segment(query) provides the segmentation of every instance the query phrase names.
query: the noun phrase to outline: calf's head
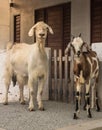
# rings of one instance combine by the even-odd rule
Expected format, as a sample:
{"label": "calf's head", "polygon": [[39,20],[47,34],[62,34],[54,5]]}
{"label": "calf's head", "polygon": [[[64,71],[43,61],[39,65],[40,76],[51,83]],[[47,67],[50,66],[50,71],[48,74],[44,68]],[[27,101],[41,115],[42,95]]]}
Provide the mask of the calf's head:
{"label": "calf's head", "polygon": [[81,57],[79,56],[81,55],[83,51],[83,47],[85,47],[87,51],[90,51],[90,48],[88,44],[82,40],[81,36],[77,36],[79,37],[72,38],[74,39],[70,42],[65,50],[65,54],[67,54],[70,49],[72,48],[73,51],[75,56],[77,57]]}
{"label": "calf's head", "polygon": [[39,39],[46,39],[48,30],[52,35],[53,33],[53,31],[51,27],[42,21],[39,21],[41,22],[37,22],[29,31],[28,34],[29,36],[33,36],[34,32],[35,32],[36,37],[37,41]]}

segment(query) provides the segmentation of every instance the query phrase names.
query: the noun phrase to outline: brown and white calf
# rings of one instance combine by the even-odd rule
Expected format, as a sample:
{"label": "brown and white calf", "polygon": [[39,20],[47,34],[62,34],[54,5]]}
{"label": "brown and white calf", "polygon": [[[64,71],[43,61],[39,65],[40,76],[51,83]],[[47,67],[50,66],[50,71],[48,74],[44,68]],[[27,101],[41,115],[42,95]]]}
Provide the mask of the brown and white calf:
{"label": "brown and white calf", "polygon": [[[92,107],[94,107],[94,101],[95,99],[96,106],[96,110],[99,111],[100,111],[100,108],[98,104],[97,87],[99,72],[99,63],[96,52],[92,51],[88,45],[87,43],[83,42],[82,38],[79,36],[80,37],[73,38],[72,42],[69,43],[65,51],[65,53],[66,55],[71,48],[72,48],[72,49],[74,53],[74,67],[73,72],[74,70],[74,76],[76,91],[76,107],[74,115],[74,117],[72,118],[76,119],[78,118],[78,114],[80,110],[80,102],[81,98],[80,94],[81,92],[81,88],[82,84],[85,84],[85,90],[86,88],[85,97],[85,104],[84,109],[87,109],[87,114],[90,119],[92,117],[90,107],[91,109],[90,97],[90,93],[89,95],[90,91],[91,83],[92,79],[94,79],[94,82],[92,86]],[[83,52],[83,47],[86,47],[86,53],[84,50]],[[96,91],[96,95],[95,93]]]}

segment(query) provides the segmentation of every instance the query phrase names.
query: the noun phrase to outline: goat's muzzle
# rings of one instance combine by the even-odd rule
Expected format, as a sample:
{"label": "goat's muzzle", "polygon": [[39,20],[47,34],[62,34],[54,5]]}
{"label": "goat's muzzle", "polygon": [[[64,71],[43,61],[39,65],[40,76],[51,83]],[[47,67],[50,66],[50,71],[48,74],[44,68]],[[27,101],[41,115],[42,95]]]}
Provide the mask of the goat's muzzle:
{"label": "goat's muzzle", "polygon": [[40,33],[39,35],[42,39],[45,35],[44,33]]}
{"label": "goat's muzzle", "polygon": [[79,50],[77,53],[78,58],[80,56],[81,52]]}

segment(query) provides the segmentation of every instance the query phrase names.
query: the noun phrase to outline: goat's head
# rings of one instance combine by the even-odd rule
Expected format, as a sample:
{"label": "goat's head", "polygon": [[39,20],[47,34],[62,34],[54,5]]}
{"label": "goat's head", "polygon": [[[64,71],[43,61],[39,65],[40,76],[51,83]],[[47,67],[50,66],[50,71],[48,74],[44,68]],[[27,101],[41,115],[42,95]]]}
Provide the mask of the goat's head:
{"label": "goat's head", "polygon": [[72,40],[72,42],[70,42],[65,50],[65,54],[67,54],[71,47],[73,51],[75,56],[77,57],[81,57],[79,56],[81,55],[83,51],[83,47],[85,47],[87,51],[90,51],[90,48],[88,44],[82,40],[81,35],[77,36],[79,37],[74,37]]}
{"label": "goat's head", "polygon": [[35,32],[36,38],[39,39],[46,39],[48,30],[52,35],[53,33],[53,31],[51,27],[42,21],[39,21],[41,22],[37,22],[29,31],[28,34],[29,36],[33,36],[34,31],[33,33],[34,30]]}

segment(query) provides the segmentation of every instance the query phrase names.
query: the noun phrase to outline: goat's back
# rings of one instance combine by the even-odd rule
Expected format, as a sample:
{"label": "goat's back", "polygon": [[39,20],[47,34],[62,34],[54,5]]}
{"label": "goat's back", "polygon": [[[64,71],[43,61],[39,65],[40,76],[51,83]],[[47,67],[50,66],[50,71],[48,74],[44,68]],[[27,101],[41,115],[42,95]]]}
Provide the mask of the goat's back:
{"label": "goat's back", "polygon": [[37,43],[31,45],[24,43],[19,43],[21,44],[16,44],[12,46],[12,48],[8,51],[8,55],[7,58],[8,58],[10,63],[12,66],[13,70],[17,73],[21,74],[22,75],[28,75],[29,71],[28,73],[29,70],[31,72],[36,70],[38,73],[38,71],[41,72],[45,70],[46,70],[47,64],[47,58],[46,53],[42,53],[39,49],[38,44],[35,44]]}

